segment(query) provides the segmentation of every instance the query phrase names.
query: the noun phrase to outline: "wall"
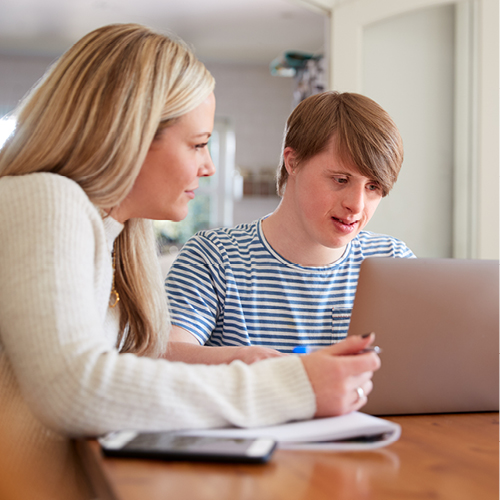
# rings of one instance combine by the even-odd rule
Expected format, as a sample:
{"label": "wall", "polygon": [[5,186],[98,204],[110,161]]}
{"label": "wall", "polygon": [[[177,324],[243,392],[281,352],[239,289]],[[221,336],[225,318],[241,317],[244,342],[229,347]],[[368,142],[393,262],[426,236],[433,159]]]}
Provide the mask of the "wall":
{"label": "wall", "polygon": [[419,10],[374,23],[365,28],[363,40],[363,93],[374,99],[386,109],[396,122],[403,138],[405,153],[405,159],[398,181],[389,196],[382,201],[368,228],[376,232],[389,233],[403,240],[419,257],[453,257],[453,197],[454,63],[455,14],[453,4]]}
{"label": "wall", "polygon": [[10,111],[15,107],[21,98],[25,95],[44,73],[46,69],[52,62],[54,58],[46,57],[17,56],[0,54],[0,115]]}
{"label": "wall", "polygon": [[293,82],[291,78],[271,76],[268,65],[240,64],[206,63],[207,67],[216,79],[216,86],[215,93],[217,101],[216,115],[229,118],[233,124],[237,140],[236,163],[240,167],[256,171],[262,168],[276,167],[279,158],[285,121],[290,113],[292,104]]}
{"label": "wall", "polygon": [[[394,16],[409,14],[420,9],[451,5],[465,17],[464,13],[470,8],[471,34],[464,37],[463,29],[456,39],[457,45],[464,53],[460,59],[472,59],[468,73],[471,80],[469,88],[461,91],[461,95],[467,102],[459,106],[455,103],[456,131],[462,128],[464,123],[470,127],[466,148],[460,148],[459,140],[455,144],[455,151],[469,149],[468,157],[455,157],[454,174],[454,235],[453,256],[458,257],[483,258],[498,258],[499,244],[498,168],[499,164],[499,40],[498,36],[499,0],[360,0],[345,2],[333,0],[324,0],[331,8],[331,44],[330,85],[336,89],[363,92],[363,56],[363,39],[369,24],[387,21]],[[464,119],[465,113],[459,113],[459,107],[470,107],[470,116]],[[403,219],[408,215],[408,209],[402,206],[400,212]],[[465,217],[460,217],[463,212],[471,222],[464,225]],[[465,164],[466,168],[457,169],[458,161]],[[422,41],[427,36],[422,31]],[[456,80],[456,85],[463,82]]]}
{"label": "wall", "polygon": [[[216,79],[217,116],[229,118],[234,128],[237,142],[236,153],[236,163],[240,168],[254,172],[277,167],[279,159],[285,122],[292,109],[293,79],[272,76],[267,65],[246,64],[206,63],[208,68]],[[6,112],[11,110],[39,79],[54,59],[47,57],[14,56],[0,54],[0,111]]]}
{"label": "wall", "polygon": [[[271,76],[268,65],[211,63],[207,61],[206,65],[216,79],[216,88],[215,93],[217,101],[216,115],[229,119],[234,128],[236,139],[236,167],[245,171],[258,173],[262,170],[276,169],[279,161],[284,128],[288,116],[292,110],[293,79]],[[249,222],[274,210],[280,201],[278,197],[265,197],[251,196],[234,203],[233,224]]]}
{"label": "wall", "polygon": [[[216,79],[217,116],[228,118],[234,128],[236,136],[236,165],[241,169],[257,173],[262,169],[276,169],[278,164],[284,127],[287,118],[292,109],[293,79],[271,76],[268,65],[246,64],[208,63],[207,66]],[[52,62],[54,58],[44,57],[15,56],[0,54],[0,114],[10,111],[38,80]],[[274,210],[279,201],[278,197],[255,197],[246,198],[235,202],[233,223],[249,222]]]}
{"label": "wall", "polygon": [[499,90],[500,86],[499,77],[499,13],[500,6],[498,0],[482,0],[478,7],[477,29],[478,33],[478,59],[477,64],[478,106],[479,110],[477,118],[478,135],[477,140],[478,171],[476,231],[476,246],[473,252],[480,258],[499,259],[499,184],[498,180],[500,151],[499,146]]}

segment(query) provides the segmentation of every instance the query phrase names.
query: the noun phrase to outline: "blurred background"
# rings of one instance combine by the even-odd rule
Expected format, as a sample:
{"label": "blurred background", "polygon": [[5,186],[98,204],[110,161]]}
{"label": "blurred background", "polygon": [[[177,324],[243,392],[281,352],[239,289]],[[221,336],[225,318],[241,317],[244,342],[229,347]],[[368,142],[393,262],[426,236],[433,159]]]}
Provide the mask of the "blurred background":
{"label": "blurred background", "polygon": [[36,83],[49,65],[79,38],[96,27],[115,22],[136,22],[179,35],[187,42],[216,78],[216,124],[210,148],[218,173],[203,184],[191,204],[189,217],[180,223],[157,221],[156,230],[166,266],[186,239],[199,229],[248,222],[272,212],[279,203],[274,184],[285,122],[293,107],[308,95],[329,89],[364,93],[378,102],[393,116],[401,131],[405,145],[405,160],[399,180],[390,195],[384,199],[367,229],[391,234],[405,241],[419,257],[498,258],[498,99],[499,95],[498,64],[498,0],[182,0],[15,0],[0,0],[0,117],[0,144],[16,122],[10,114],[24,94]]}

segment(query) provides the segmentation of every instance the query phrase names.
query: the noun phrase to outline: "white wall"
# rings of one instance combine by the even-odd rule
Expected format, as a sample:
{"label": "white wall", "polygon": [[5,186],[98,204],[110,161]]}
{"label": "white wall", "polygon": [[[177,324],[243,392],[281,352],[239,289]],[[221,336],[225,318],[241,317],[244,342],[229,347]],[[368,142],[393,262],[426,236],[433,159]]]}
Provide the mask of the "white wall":
{"label": "white wall", "polygon": [[[258,172],[262,169],[276,169],[279,161],[285,123],[292,109],[293,87],[293,79],[271,76],[268,65],[208,63],[206,65],[216,79],[215,95],[217,100],[216,115],[228,118],[234,127],[236,142],[235,162],[237,167],[249,171]],[[279,197],[247,197],[234,202],[233,225],[254,220],[273,211],[279,203]]]}
{"label": "white wall", "polygon": [[216,115],[229,118],[234,127],[236,138],[236,165],[253,171],[258,171],[262,168],[273,168],[278,165],[285,122],[292,109],[293,79],[271,76],[268,65],[207,63],[206,65],[216,80],[215,96],[217,100]]}
{"label": "white wall", "polygon": [[[217,116],[228,118],[234,128],[236,136],[236,165],[250,171],[258,172],[262,169],[276,169],[278,164],[285,122],[292,108],[293,86],[293,79],[271,76],[268,65],[243,64],[207,63],[207,66],[216,79]],[[40,78],[54,59],[45,57],[16,56],[0,54],[0,113],[10,111]],[[235,202],[233,223],[249,222],[274,210],[280,199],[276,197],[251,197]]]}
{"label": "white wall", "polygon": [[482,258],[499,258],[499,131],[499,4],[499,0],[481,0],[478,9],[477,29],[478,33],[477,48],[478,46],[477,77],[478,92],[477,103],[479,110],[477,118],[478,134],[477,154],[478,160],[477,213],[475,217],[476,223],[476,244],[475,253]]}
{"label": "white wall", "polygon": [[43,57],[17,56],[0,54],[0,113],[5,113],[15,108],[19,101],[43,75],[46,69],[52,62],[54,58]]}
{"label": "white wall", "polygon": [[363,39],[363,73],[362,92],[383,106],[396,122],[403,138],[405,151],[405,158],[399,178],[392,192],[381,203],[368,228],[376,232],[389,233],[403,240],[419,257],[453,257],[453,199],[454,61],[455,57],[454,42],[455,11],[453,4],[438,7],[423,9],[375,23],[366,27]]}
{"label": "white wall", "polygon": [[[463,159],[467,164],[467,170],[454,168],[455,185],[453,195],[455,202],[459,201],[458,208],[471,218],[470,230],[464,231],[466,224],[461,224],[462,218],[454,216],[454,234],[461,232],[460,238],[455,238],[453,255],[461,257],[484,258],[498,258],[499,238],[498,179],[499,149],[498,143],[499,129],[499,45],[498,36],[499,0],[359,0],[344,2],[333,0],[323,0],[331,5],[331,60],[330,84],[333,89],[363,92],[363,66],[364,48],[363,39],[370,24],[382,22],[395,16],[408,15],[421,9],[436,8],[440,6],[453,5],[463,13],[463,7],[470,7],[472,12],[471,20],[474,32],[467,49],[472,62],[469,73],[472,81],[466,97],[471,107],[470,119],[465,121],[470,125],[469,157]],[[408,212],[403,205],[400,210],[402,220],[407,217]],[[463,251],[463,241],[470,241],[467,252]],[[462,32],[457,41],[464,48]],[[425,30],[421,35],[423,45],[426,40]],[[430,102],[423,100],[421,106],[429,106]],[[393,86],[393,92],[398,92],[397,88]],[[460,248],[455,244],[460,240]],[[455,216],[458,209],[455,204]],[[425,200],[425,193],[420,197]],[[386,85],[392,86],[389,80]],[[405,111],[401,108],[397,113]]]}

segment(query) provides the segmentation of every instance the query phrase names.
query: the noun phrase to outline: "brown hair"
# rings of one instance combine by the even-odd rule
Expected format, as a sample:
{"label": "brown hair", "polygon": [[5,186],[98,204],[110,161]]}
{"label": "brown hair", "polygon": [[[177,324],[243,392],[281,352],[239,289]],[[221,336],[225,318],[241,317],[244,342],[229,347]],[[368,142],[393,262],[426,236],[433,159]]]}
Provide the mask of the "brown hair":
{"label": "brown hair", "polygon": [[[0,175],[20,175],[36,172],[50,172],[65,176],[78,183],[97,208],[106,209],[116,206],[127,196],[138,175],[150,146],[158,132],[201,104],[213,91],[214,79],[183,42],[136,24],[115,24],[96,29],[82,38],[59,59],[21,105],[17,113],[17,127],[0,152]],[[164,351],[170,323],[167,303],[159,268],[151,220],[129,219],[115,243],[116,261],[116,288],[120,296],[120,331],[117,343],[122,351],[157,356]]]}
{"label": "brown hair", "polygon": [[[403,161],[403,146],[401,137],[394,122],[385,110],[370,98],[354,93],[329,91],[311,96],[300,103],[289,116],[285,129],[283,149],[289,147],[294,151],[295,167],[326,149],[330,140],[335,137],[336,152],[343,161],[350,161],[356,165],[361,174],[378,182],[381,187],[383,196],[387,195],[396,181]],[[282,151],[280,163],[277,174],[277,189],[279,196],[283,195],[288,176]]]}

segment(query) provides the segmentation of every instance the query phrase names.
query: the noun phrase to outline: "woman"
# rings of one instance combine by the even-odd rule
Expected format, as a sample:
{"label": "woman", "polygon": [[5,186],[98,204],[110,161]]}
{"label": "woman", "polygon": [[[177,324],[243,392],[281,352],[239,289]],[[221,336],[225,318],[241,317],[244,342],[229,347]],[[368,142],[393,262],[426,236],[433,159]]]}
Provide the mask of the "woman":
{"label": "woman", "polygon": [[269,425],[288,420],[340,414],[362,407],[371,388],[371,375],[380,363],[375,353],[352,356],[337,356],[356,352],[373,342],[372,336],[352,339],[340,345],[304,357],[290,356],[248,365],[241,362],[215,366],[173,363],[159,357],[165,353],[170,323],[149,219],[183,219],[200,177],[213,174],[214,169],[206,147],[212,130],[215,104],[213,78],[182,43],[137,25],[114,25],[98,29],[81,39],[58,61],[20,109],[16,131],[0,153],[0,267],[0,302],[1,366],[14,391],[20,391],[31,412],[47,426],[65,435],[94,435],[125,428],[152,430],[211,427],[232,424],[243,426]]}

